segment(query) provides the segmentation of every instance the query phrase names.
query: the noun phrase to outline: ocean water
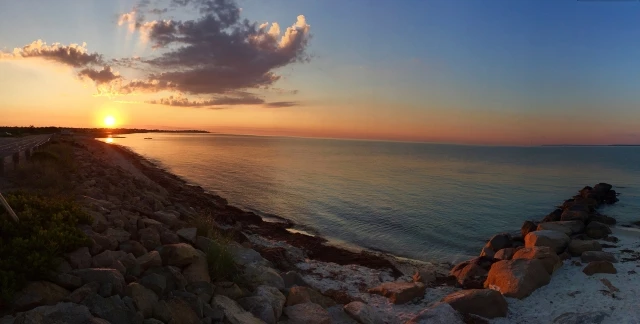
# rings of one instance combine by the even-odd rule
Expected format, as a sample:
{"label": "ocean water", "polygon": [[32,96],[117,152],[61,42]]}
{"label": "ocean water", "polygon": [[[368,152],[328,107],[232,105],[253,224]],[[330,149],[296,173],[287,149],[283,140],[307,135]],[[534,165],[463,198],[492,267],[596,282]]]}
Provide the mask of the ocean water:
{"label": "ocean water", "polygon": [[640,221],[640,147],[499,147],[343,140],[201,134],[133,134],[108,140],[129,148],[185,179],[227,199],[230,203],[268,218],[272,215],[288,218],[299,224],[298,229],[328,238],[336,244],[388,252],[399,256],[428,261],[455,261],[478,253],[486,240],[498,232],[518,231],[523,221],[528,219],[539,220],[585,185],[609,181],[620,194],[620,203],[603,209],[603,213],[618,218],[619,224]]}

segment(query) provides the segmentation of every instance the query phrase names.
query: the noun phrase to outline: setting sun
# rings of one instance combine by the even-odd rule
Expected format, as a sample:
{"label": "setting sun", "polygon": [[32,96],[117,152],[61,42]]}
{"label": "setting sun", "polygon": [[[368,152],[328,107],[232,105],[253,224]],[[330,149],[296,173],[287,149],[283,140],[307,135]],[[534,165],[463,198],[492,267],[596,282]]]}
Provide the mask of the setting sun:
{"label": "setting sun", "polygon": [[114,126],[116,122],[115,118],[112,116],[107,116],[106,118],[105,116],[104,122],[105,126],[110,127]]}

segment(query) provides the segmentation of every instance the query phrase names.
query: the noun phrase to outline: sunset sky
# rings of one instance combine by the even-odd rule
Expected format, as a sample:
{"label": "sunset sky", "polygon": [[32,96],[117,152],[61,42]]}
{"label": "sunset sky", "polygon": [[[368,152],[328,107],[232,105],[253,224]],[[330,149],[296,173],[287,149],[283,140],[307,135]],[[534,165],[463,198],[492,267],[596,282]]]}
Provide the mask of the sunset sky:
{"label": "sunset sky", "polygon": [[105,116],[114,115],[117,127],[188,128],[230,133],[489,144],[532,145],[558,143],[594,144],[640,143],[640,1],[512,0],[349,0],[247,1],[213,0],[79,1],[75,0],[3,1],[0,17],[0,125],[102,127]]}

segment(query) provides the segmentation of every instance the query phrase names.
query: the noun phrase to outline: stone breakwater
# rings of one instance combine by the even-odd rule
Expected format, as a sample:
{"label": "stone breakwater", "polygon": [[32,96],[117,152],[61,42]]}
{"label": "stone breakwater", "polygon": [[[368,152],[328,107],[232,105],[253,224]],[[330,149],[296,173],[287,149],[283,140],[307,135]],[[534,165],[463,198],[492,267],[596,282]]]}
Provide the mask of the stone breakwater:
{"label": "stone breakwater", "polygon": [[455,299],[465,301],[458,306],[452,305],[457,310],[489,318],[506,316],[508,309],[504,297],[523,299],[529,296],[537,289],[550,283],[552,275],[564,265],[563,260],[581,259],[572,261],[575,266],[586,262],[583,273],[590,276],[597,273],[615,274],[616,270],[613,264],[618,261],[612,252],[603,252],[603,247],[598,240],[617,242],[609,226],[617,223],[614,218],[598,213],[597,208],[605,204],[615,204],[618,200],[617,195],[610,184],[600,183],[592,187],[585,187],[540,221],[525,221],[518,236],[505,233],[495,235],[485,244],[478,257],[458,264],[449,272],[454,284],[466,290],[455,294]]}
{"label": "stone breakwater", "polygon": [[[588,263],[584,273],[612,272],[614,259],[589,238],[603,237],[613,240],[606,225],[616,221],[596,212],[597,206],[617,201],[610,186],[604,184],[588,187],[540,222],[524,222],[521,238],[499,233],[482,249],[480,257],[455,266],[405,260],[368,252],[354,252],[327,245],[324,239],[286,231],[294,225],[290,222],[266,223],[258,216],[231,206],[224,199],[206,192],[161,169],[126,149],[90,139],[76,138],[67,141],[73,145],[77,167],[72,179],[78,200],[93,217],[93,224],[80,227],[91,239],[91,245],[65,255],[51,281],[32,282],[17,294],[11,309],[1,314],[0,323],[79,323],[289,323],[483,323],[490,319],[505,316],[510,309],[505,297],[523,298],[539,287],[548,283],[552,273],[562,266],[561,259],[576,255]],[[206,252],[212,242],[206,237],[200,236],[189,220],[198,215],[208,215],[214,220],[211,225],[233,237],[229,250],[239,270],[236,282],[211,280]]]}

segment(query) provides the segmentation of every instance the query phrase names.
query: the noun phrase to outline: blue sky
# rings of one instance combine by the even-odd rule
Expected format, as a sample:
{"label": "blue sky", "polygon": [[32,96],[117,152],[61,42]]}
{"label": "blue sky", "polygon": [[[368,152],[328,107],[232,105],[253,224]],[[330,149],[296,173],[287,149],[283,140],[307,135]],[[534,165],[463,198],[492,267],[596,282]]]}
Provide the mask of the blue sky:
{"label": "blue sky", "polygon": [[[638,129],[640,95],[636,89],[640,73],[638,40],[640,35],[640,2],[552,0],[415,0],[387,1],[376,0],[322,1],[238,1],[243,17],[256,22],[278,22],[283,29],[292,24],[298,15],[304,15],[310,27],[311,38],[305,51],[313,57],[309,63],[288,65],[275,71],[283,78],[274,85],[279,88],[299,90],[294,98],[303,104],[299,107],[272,112],[272,123],[256,125],[247,118],[210,112],[212,120],[224,119],[229,122],[202,122],[202,113],[195,114],[200,124],[195,126],[286,129],[296,134],[308,129],[324,136],[357,136],[349,133],[350,125],[364,119],[369,130],[356,127],[355,133],[372,137],[462,141],[476,134],[490,142],[513,135],[527,143],[526,133],[511,134],[528,119],[549,123],[559,129],[544,140],[582,140],[576,124],[566,128],[551,121],[569,118],[588,126],[605,125],[606,131],[600,135],[610,141],[622,139],[618,133],[640,140]],[[135,1],[88,1],[62,0],[13,2],[0,12],[0,48],[7,51],[39,39],[66,44],[87,42],[87,49],[111,58],[158,54],[147,47],[137,45],[124,27],[117,27],[118,15],[130,11]],[[468,118],[457,134],[446,134],[434,124],[434,118],[454,129],[459,118]],[[187,11],[165,15],[186,20],[192,12]],[[538,133],[529,142],[541,141],[543,137]],[[17,77],[22,85],[29,84],[28,78]],[[335,123],[337,128],[326,127],[326,123]],[[170,108],[188,114],[184,108]],[[584,141],[597,140],[592,135]],[[508,119],[493,118],[499,114]],[[375,129],[385,129],[377,135]]]}

